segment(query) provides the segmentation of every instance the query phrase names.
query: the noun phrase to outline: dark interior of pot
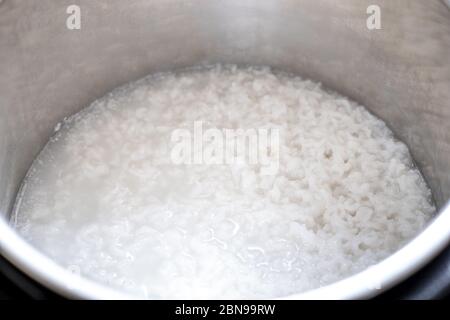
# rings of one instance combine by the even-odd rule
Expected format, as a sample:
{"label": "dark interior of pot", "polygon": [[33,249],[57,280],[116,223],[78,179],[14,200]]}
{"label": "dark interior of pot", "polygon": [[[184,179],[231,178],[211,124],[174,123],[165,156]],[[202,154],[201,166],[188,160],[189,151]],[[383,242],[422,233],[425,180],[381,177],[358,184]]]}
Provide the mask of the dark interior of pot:
{"label": "dark interior of pot", "polygon": [[[33,160],[48,140],[56,123],[65,117],[75,113],[113,88],[151,73],[207,63],[228,63],[270,66],[322,82],[326,86],[366,106],[371,112],[385,121],[400,139],[406,143],[431,188],[438,207],[442,207],[450,197],[450,12],[442,1],[401,0],[395,1],[377,0],[381,13],[381,29],[370,30],[367,26],[367,9],[373,1],[292,0],[244,1],[197,0],[135,1],[126,4],[120,0],[34,1],[3,0],[0,4],[0,211],[6,219],[11,212],[18,189]],[[67,7],[74,2],[81,8],[81,30],[70,30],[67,26]]]}

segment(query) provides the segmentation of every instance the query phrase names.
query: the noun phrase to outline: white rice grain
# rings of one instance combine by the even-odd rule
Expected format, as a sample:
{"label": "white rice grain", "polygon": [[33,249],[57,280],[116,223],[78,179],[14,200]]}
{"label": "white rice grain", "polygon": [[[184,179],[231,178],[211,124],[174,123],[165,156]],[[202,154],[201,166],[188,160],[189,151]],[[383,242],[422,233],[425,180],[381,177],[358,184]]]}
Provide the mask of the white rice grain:
{"label": "white rice grain", "polygon": [[[384,123],[355,103],[337,94],[325,91],[319,84],[262,68],[237,68],[233,66],[214,67],[152,76],[114,91],[63,123],[33,165],[25,184],[17,217],[17,228],[32,244],[66,267],[77,266],[85,276],[147,298],[272,298],[300,292],[329,284],[369,267],[398,249],[422,229],[435,210],[430,200],[430,192],[412,161],[406,146],[395,139]],[[233,165],[175,165],[170,162],[170,134],[176,128],[191,128],[193,122],[201,120],[216,128],[246,128],[277,127],[281,133],[279,172],[274,176],[262,176],[257,165],[245,165],[235,172],[245,183],[237,185]]]}

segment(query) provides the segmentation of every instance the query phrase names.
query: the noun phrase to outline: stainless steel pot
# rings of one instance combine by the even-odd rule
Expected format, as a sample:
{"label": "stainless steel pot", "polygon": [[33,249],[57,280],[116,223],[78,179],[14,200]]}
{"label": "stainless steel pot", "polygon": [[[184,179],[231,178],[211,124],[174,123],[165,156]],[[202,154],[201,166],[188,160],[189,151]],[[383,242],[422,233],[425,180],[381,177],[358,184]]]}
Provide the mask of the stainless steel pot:
{"label": "stainless steel pot", "polygon": [[[69,297],[92,298],[122,298],[122,294],[71,274],[46,258],[22,240],[7,223],[19,185],[32,161],[48,139],[55,124],[64,117],[74,113],[115,87],[153,72],[200,64],[218,62],[272,66],[321,81],[327,86],[360,102],[389,124],[399,138],[406,142],[431,187],[440,212],[422,233],[402,249],[374,267],[335,284],[288,298],[364,298],[373,296],[394,285],[426,264],[448,244],[450,237],[450,209],[445,207],[450,193],[450,11],[441,0],[196,0],[133,1],[109,0],[44,0],[38,1],[0,0],[0,214],[0,253],[30,276],[59,293]],[[67,6],[77,4],[81,10],[81,30],[71,30],[67,26]],[[367,26],[367,9],[373,3],[381,8],[381,29],[370,30]]]}

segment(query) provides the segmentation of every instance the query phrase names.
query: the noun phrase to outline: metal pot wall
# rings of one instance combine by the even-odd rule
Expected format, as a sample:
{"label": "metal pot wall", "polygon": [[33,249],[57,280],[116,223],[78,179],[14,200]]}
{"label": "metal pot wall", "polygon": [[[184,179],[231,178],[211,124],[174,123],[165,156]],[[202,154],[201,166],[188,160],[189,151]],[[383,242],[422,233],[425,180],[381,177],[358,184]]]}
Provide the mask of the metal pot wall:
{"label": "metal pot wall", "polygon": [[[7,224],[20,183],[32,161],[49,138],[56,123],[63,118],[76,112],[115,87],[150,73],[205,63],[232,63],[271,66],[320,81],[329,87],[365,105],[375,114],[387,122],[397,136],[408,144],[417,163],[426,177],[440,211],[426,229],[402,249],[372,268],[340,282],[289,298],[365,298],[374,296],[395,285],[421,268],[446,247],[450,238],[450,209],[446,207],[450,191],[450,12],[444,1],[400,0],[167,0],[162,1],[78,0],[44,0],[38,1],[0,0],[0,215],[0,254],[32,278],[64,296],[84,298],[105,298],[124,297],[119,293],[71,274],[43,256],[20,238]],[[69,28],[67,7],[74,4],[81,9],[81,30]],[[367,27],[371,12],[367,7],[377,4],[381,10],[381,29]],[[378,286],[373,286],[373,279],[377,279]]]}

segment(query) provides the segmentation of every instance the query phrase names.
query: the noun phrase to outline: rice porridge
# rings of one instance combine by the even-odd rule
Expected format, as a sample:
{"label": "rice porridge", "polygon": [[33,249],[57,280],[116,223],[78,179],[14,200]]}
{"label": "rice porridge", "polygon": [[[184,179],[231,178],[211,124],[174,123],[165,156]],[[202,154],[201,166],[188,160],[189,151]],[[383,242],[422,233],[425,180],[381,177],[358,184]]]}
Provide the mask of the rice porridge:
{"label": "rice porridge", "polygon": [[[414,165],[406,145],[395,139],[386,125],[355,102],[322,88],[320,84],[266,68],[243,68],[218,65],[177,72],[153,75],[115,90],[57,126],[54,135],[35,161],[22,188],[13,221],[22,235],[40,250],[65,267],[77,266],[84,276],[144,298],[181,299],[273,298],[301,292],[329,284],[363,270],[390,255],[423,229],[435,210],[428,187]],[[223,134],[222,148],[227,141],[226,130],[251,130],[258,134],[256,151],[270,162],[249,161],[246,149],[233,148],[232,160],[196,161],[205,159],[205,149],[196,154],[195,139],[207,144],[207,138],[194,132],[200,122],[203,132],[213,128],[217,135]],[[181,130],[191,143],[183,152],[186,161],[173,161],[174,148],[179,140],[174,139],[174,130]],[[270,163],[274,170],[267,172]]]}

